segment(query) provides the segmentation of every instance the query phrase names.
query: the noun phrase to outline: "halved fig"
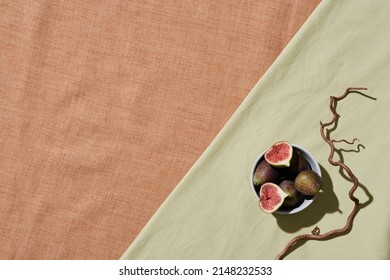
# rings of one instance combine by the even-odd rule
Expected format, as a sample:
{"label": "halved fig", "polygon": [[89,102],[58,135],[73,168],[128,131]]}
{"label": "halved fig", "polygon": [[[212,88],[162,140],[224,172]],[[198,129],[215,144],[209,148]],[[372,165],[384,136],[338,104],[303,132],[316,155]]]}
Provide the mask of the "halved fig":
{"label": "halved fig", "polygon": [[259,194],[259,205],[261,209],[262,210],[267,213],[272,213],[279,209],[282,205],[284,201],[284,200],[287,196],[287,194],[277,185],[276,184],[267,182],[261,186]]}
{"label": "halved fig", "polygon": [[282,168],[289,167],[290,165],[293,154],[293,148],[289,142],[285,141],[280,141],[271,146],[265,153],[264,156],[265,160],[272,166],[276,168]]}

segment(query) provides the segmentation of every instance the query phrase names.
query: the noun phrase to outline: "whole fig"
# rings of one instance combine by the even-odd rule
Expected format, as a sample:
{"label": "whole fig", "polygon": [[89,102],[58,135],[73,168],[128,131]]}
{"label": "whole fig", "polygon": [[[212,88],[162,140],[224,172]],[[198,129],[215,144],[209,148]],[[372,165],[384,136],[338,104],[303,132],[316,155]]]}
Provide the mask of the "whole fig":
{"label": "whole fig", "polygon": [[281,181],[280,175],[278,170],[277,170],[269,164],[266,160],[262,160],[257,167],[254,173],[253,180],[253,184],[256,186],[260,186],[267,182],[269,182],[277,184]]}
{"label": "whole fig", "polygon": [[321,186],[321,177],[315,172],[311,170],[302,170],[297,176],[294,181],[294,185],[297,190],[304,195],[309,195],[307,196],[316,195],[320,192]]}
{"label": "whole fig", "polygon": [[299,154],[298,172],[298,173],[304,170],[309,169],[310,169],[310,165],[306,158],[303,155]]}
{"label": "whole fig", "polygon": [[310,166],[306,158],[300,153],[295,149],[294,148],[293,155],[291,161],[291,163],[289,167],[283,169],[283,177],[288,180],[294,180],[298,174],[302,171],[310,168]]}
{"label": "whole fig", "polygon": [[300,202],[303,197],[303,196],[294,186],[294,181],[288,180],[283,180],[279,185],[279,186],[287,195],[287,197],[285,198],[283,203],[282,206],[287,207],[291,207],[296,205]]}

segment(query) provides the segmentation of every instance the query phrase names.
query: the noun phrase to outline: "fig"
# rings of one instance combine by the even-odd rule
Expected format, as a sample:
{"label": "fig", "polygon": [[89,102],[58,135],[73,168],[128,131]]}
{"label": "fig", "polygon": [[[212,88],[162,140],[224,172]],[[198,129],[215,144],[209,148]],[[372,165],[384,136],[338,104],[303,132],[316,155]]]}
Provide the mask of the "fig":
{"label": "fig", "polygon": [[309,163],[307,159],[301,154],[298,151],[299,156],[298,163],[298,173],[304,170],[309,169],[311,168]]}
{"label": "fig", "polygon": [[293,154],[290,162],[290,166],[286,168],[281,169],[283,173],[283,178],[290,180],[294,180],[298,174],[300,172],[307,169],[310,169],[310,165],[306,158],[294,148],[293,149]]}
{"label": "fig", "polygon": [[284,200],[283,204],[281,205],[284,207],[291,207],[295,206],[300,202],[303,197],[303,196],[294,186],[294,181],[288,180],[283,180],[279,185],[279,186],[287,195],[287,196]]}
{"label": "fig", "polygon": [[268,182],[274,183],[278,184],[281,180],[279,172],[269,164],[266,160],[262,160],[257,167],[254,173],[253,179],[253,183],[254,185],[259,187],[265,183]]}
{"label": "fig", "polygon": [[261,209],[262,210],[267,213],[272,213],[279,209],[282,205],[284,200],[287,196],[287,194],[277,185],[273,183],[267,182],[260,187],[259,198],[259,205]]}
{"label": "fig", "polygon": [[304,195],[309,195],[307,196],[316,195],[322,190],[320,190],[321,186],[321,177],[315,172],[311,170],[302,170],[297,176],[294,181],[294,185],[297,190]]}
{"label": "fig", "polygon": [[289,167],[293,154],[293,148],[290,143],[289,143],[285,141],[281,141],[274,144],[265,152],[264,157],[267,162],[272,166],[276,168],[282,168]]}
{"label": "fig", "polygon": [[280,168],[280,171],[281,169],[283,179],[292,180],[294,180],[298,173],[299,165],[299,155],[297,150],[293,148],[293,153],[290,162],[290,166],[285,168]]}

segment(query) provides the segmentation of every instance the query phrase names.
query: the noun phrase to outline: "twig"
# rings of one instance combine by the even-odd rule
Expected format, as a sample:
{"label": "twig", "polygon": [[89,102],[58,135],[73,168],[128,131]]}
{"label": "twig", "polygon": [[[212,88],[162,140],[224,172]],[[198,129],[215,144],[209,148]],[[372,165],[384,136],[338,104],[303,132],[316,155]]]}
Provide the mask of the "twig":
{"label": "twig", "polygon": [[333,230],[323,234],[320,234],[320,230],[317,226],[313,229],[311,234],[305,234],[299,235],[293,238],[286,246],[276,257],[277,260],[283,259],[289,251],[297,242],[305,240],[327,240],[334,237],[339,236],[346,234],[351,230],[354,219],[359,210],[359,200],[353,195],[359,185],[359,182],[357,178],[353,173],[348,166],[344,164],[341,160],[335,161],[333,158],[335,152],[335,148],[334,143],[344,142],[348,144],[353,144],[359,139],[355,138],[351,141],[343,140],[331,140],[329,136],[325,134],[325,128],[335,123],[339,116],[336,111],[336,102],[341,100],[345,98],[348,94],[354,91],[367,90],[367,88],[348,88],[343,95],[339,97],[331,96],[330,99],[330,109],[333,114],[331,121],[324,123],[320,122],[320,131],[321,135],[324,140],[330,147],[330,151],[328,159],[329,163],[334,166],[338,166],[345,171],[348,175],[353,185],[349,192],[349,198],[354,202],[354,206],[350,214],[347,219],[345,226],[341,228]]}

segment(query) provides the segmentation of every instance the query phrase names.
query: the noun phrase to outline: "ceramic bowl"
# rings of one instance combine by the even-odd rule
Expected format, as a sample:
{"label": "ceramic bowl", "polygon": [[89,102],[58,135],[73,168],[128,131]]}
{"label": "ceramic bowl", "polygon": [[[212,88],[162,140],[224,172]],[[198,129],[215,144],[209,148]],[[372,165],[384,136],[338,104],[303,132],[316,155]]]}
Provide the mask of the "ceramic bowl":
{"label": "ceramic bowl", "polygon": [[[317,196],[305,196],[301,203],[300,203],[294,207],[290,208],[286,208],[282,207],[273,213],[280,214],[292,214],[297,213],[307,208],[314,200]],[[317,173],[321,178],[321,170],[319,165],[312,154],[309,151],[302,147],[294,144],[291,144],[293,148],[297,150],[301,155],[305,157],[308,162],[310,166],[310,169]],[[254,173],[258,165],[264,158],[264,153],[267,151],[263,151],[258,157],[254,163],[250,175],[251,189],[258,202],[259,198],[259,191],[260,187],[256,187],[253,183],[253,179]]]}

